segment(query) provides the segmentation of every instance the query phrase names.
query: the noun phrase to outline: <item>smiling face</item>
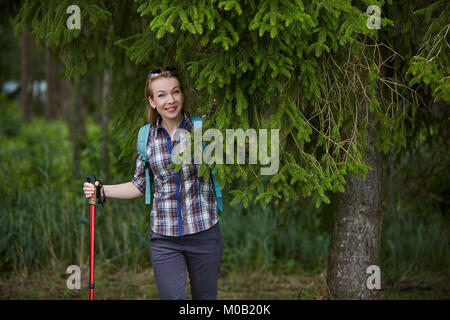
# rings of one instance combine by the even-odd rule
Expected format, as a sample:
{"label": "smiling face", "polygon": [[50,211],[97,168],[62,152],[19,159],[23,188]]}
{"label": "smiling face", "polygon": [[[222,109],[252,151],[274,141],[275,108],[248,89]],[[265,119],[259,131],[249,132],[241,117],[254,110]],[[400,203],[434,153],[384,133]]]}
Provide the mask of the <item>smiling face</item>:
{"label": "smiling face", "polygon": [[179,83],[178,79],[174,77],[164,77],[152,81],[150,85],[151,89],[152,95],[148,97],[149,104],[155,111],[156,109],[163,119],[178,120],[183,106],[184,100],[184,96]]}

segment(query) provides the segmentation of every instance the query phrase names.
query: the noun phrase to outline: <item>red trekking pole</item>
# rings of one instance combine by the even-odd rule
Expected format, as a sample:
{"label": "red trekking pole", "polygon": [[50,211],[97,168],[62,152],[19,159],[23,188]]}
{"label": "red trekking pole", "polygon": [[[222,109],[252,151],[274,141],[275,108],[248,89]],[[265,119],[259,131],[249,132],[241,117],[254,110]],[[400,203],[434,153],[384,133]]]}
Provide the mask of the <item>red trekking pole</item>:
{"label": "red trekking pole", "polygon": [[95,228],[95,218],[96,198],[97,192],[95,184],[96,179],[95,175],[91,175],[86,178],[87,182],[92,183],[95,189],[94,194],[89,200],[90,214],[90,280],[89,284],[90,294],[90,300],[94,300],[94,255],[95,251],[94,250]]}

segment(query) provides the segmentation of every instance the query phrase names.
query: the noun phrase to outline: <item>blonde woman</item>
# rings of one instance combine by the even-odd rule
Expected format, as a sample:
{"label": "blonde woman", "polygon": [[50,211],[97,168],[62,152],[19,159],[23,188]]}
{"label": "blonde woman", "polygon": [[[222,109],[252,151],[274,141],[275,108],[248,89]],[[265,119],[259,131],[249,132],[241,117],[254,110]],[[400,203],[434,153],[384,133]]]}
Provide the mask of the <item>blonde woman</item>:
{"label": "blonde woman", "polygon": [[[150,217],[150,256],[160,299],[170,300],[175,299],[186,299],[186,268],[189,272],[192,298],[206,300],[216,299],[218,279],[223,246],[222,234],[219,227],[217,205],[211,175],[208,182],[199,176],[197,168],[193,161],[189,164],[184,164],[178,172],[167,168],[171,161],[172,149],[181,141],[173,141],[174,132],[179,128],[189,131],[193,130],[193,124],[188,113],[184,109],[184,90],[174,67],[150,70],[145,87],[148,120],[151,124],[147,145],[147,157],[155,189]],[[138,151],[134,176],[130,182],[114,185],[103,185],[101,191],[107,198],[130,199],[144,196],[145,190],[145,169]],[[87,182],[83,185],[86,198],[92,197],[94,190],[93,185]]]}

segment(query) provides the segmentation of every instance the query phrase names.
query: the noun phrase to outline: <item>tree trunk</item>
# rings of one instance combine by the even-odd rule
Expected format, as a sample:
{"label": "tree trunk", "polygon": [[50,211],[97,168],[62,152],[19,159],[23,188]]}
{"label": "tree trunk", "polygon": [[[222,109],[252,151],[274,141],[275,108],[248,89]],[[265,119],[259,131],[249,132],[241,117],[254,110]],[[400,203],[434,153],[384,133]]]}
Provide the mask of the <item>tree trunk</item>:
{"label": "tree trunk", "polygon": [[58,80],[57,76],[58,70],[58,64],[54,60],[52,55],[52,51],[47,47],[45,54],[46,60],[46,98],[45,113],[45,117],[47,121],[57,118],[58,114],[58,98],[57,96],[59,92],[58,87]]}
{"label": "tree trunk", "polygon": [[32,38],[28,31],[23,31],[21,37],[21,89],[20,98],[23,110],[23,114],[25,122],[29,122],[31,120],[32,104],[32,83],[30,59],[30,51],[32,48],[31,44]]}
{"label": "tree trunk", "polygon": [[375,145],[375,131],[370,126],[371,122],[369,119],[369,128],[367,138],[368,144],[365,155],[365,164],[374,169],[369,172],[368,178],[364,180],[360,173],[356,178],[349,174],[346,178],[347,185],[344,193],[337,194],[333,218],[333,228],[328,261],[327,284],[332,299],[376,299],[378,295],[376,289],[369,290],[367,286],[367,279],[371,275],[367,273],[367,268],[372,265],[380,266],[380,247],[382,220],[382,214],[381,207],[382,203],[381,180],[382,158]]}
{"label": "tree trunk", "polygon": [[104,181],[107,181],[109,177],[109,161],[108,152],[109,154],[108,145],[108,138],[109,116],[109,111],[108,104],[111,93],[112,77],[112,72],[110,68],[104,71],[103,81],[102,96],[101,118],[101,122],[102,134],[100,157],[101,161],[101,165],[103,176]]}
{"label": "tree trunk", "polygon": [[81,176],[81,153],[84,148],[87,134],[86,129],[86,112],[83,100],[82,93],[83,77],[80,77],[78,82],[73,83],[71,111],[71,116],[69,128],[73,147],[73,165],[76,176]]}
{"label": "tree trunk", "polygon": [[58,103],[62,118],[67,124],[70,128],[71,119],[72,101],[71,97],[72,97],[73,84],[72,81],[64,76],[65,65],[64,62],[64,58],[57,60],[58,78],[58,88],[59,92],[58,97]]}

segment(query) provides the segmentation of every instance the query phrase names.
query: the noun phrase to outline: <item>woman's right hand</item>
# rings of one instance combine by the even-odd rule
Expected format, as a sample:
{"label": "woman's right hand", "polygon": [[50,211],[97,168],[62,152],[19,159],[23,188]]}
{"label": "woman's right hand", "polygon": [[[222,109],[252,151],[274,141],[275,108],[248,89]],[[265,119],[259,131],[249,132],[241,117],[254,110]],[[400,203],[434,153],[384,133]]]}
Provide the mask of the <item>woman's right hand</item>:
{"label": "woman's right hand", "polygon": [[[86,198],[92,198],[90,197],[94,196],[95,190],[95,188],[93,184],[88,182],[85,182],[83,186],[83,190]],[[99,187],[99,181],[96,181],[95,184],[95,186]]]}

